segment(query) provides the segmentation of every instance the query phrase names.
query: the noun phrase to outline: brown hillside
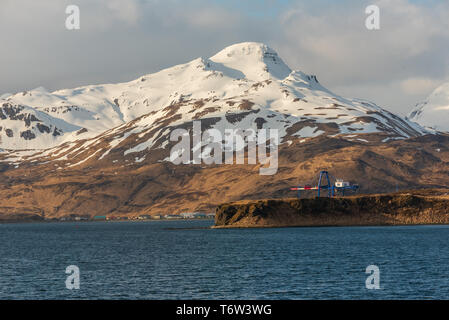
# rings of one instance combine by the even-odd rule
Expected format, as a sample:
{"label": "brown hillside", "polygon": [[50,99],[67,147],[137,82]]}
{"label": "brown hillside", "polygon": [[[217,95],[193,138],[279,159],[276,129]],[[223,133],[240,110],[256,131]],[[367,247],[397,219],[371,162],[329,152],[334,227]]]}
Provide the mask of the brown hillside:
{"label": "brown hillside", "polygon": [[335,176],[360,184],[362,193],[380,193],[408,189],[431,188],[444,188],[449,185],[449,137],[442,135],[429,135],[416,138],[385,143],[368,143],[321,137],[310,139],[302,143],[296,139],[290,146],[286,143],[281,146],[278,173],[272,176],[260,176],[257,165],[225,165],[217,166],[195,165],[175,165],[154,160],[162,155],[149,156],[143,163],[90,159],[78,166],[59,169],[55,163],[36,164],[27,161],[18,167],[3,165],[0,174],[0,219],[17,219],[23,214],[48,218],[66,216],[71,214],[86,215],[127,215],[179,213],[185,211],[199,211],[212,212],[219,203],[249,199],[296,197],[289,187],[301,184],[316,184],[318,171],[325,169]]}

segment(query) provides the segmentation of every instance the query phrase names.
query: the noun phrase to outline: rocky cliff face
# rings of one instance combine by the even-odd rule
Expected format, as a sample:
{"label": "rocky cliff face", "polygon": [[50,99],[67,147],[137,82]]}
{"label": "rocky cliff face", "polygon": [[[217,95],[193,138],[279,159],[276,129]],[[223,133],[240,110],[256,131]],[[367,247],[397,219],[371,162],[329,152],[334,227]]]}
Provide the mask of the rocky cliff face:
{"label": "rocky cliff face", "polygon": [[[287,199],[275,200],[244,201],[219,205],[216,211],[215,228],[262,227],[318,226],[382,225],[423,224],[449,224],[449,196],[442,196],[416,195],[408,193],[401,193],[386,195],[358,196],[342,198]],[[435,191],[447,195],[447,191]]]}

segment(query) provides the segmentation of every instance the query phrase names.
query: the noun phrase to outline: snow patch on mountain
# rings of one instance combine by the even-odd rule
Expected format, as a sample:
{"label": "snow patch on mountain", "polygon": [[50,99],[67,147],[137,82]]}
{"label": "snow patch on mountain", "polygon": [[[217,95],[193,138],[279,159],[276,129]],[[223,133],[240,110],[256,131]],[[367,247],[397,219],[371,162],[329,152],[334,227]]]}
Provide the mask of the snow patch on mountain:
{"label": "snow patch on mountain", "polygon": [[435,89],[425,101],[417,105],[415,109],[411,113],[408,118],[422,126],[437,130],[435,131],[449,132],[449,82],[448,82]]}

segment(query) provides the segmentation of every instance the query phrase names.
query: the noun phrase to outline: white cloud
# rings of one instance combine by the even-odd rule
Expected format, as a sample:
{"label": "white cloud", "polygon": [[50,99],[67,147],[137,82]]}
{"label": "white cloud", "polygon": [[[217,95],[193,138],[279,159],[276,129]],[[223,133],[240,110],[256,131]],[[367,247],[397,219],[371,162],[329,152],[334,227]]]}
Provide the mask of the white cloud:
{"label": "white cloud", "polygon": [[[330,0],[300,1],[279,6],[276,1],[268,14],[263,15],[263,6],[259,4],[255,9],[246,3],[197,0],[182,1],[178,0],[1,0],[0,29],[2,48],[0,55],[2,70],[0,74],[0,93],[18,91],[43,86],[53,89],[95,83],[124,81],[201,56],[210,56],[230,44],[242,41],[257,41],[266,43],[275,49],[291,67],[315,74],[325,86],[343,95],[370,99],[377,103],[405,112],[432,90],[431,85],[449,77],[449,1],[423,5],[412,4],[410,0],[347,0],[338,3]],[[72,32],[65,29],[65,6],[77,3],[81,11],[81,30]],[[381,31],[370,31],[365,28],[365,6],[375,3],[381,8]],[[271,14],[276,9],[280,14]]]}
{"label": "white cloud", "polygon": [[184,11],[183,16],[186,22],[192,26],[199,28],[211,28],[215,30],[218,29],[227,29],[234,28],[236,24],[239,25],[239,15],[231,12],[214,7],[215,8],[202,8],[198,10],[189,11],[186,15]]}
{"label": "white cloud", "polygon": [[[440,10],[449,11],[449,3],[441,4],[442,8],[432,9],[411,4],[405,0],[383,0],[375,2],[381,9],[381,31],[370,31],[365,28],[364,21],[365,17],[364,4],[360,2],[358,6],[348,7],[322,12],[318,15],[312,16],[303,10],[293,10],[286,13],[283,19],[283,34],[282,45],[292,62],[301,65],[304,56],[313,67],[324,66],[328,68],[330,63],[338,72],[334,72],[335,77],[341,78],[341,74],[352,73],[350,77],[345,78],[350,81],[361,78],[368,79],[367,75],[374,76],[379,78],[387,73],[389,78],[403,75],[402,69],[405,63],[411,62],[415,59],[419,61],[423,54],[431,53],[441,41],[449,45],[449,28],[446,16],[439,14]],[[415,68],[421,68],[418,62]],[[445,56],[449,58],[446,51]]]}
{"label": "white cloud", "polygon": [[434,89],[441,84],[441,81],[429,78],[411,78],[401,81],[401,87],[404,93],[409,94],[428,94]]}
{"label": "white cloud", "polygon": [[[325,85],[332,89],[339,88],[346,93],[354,88],[352,95],[371,99],[379,103],[384,102],[386,97],[396,104],[393,108],[404,112],[417,102],[412,99],[423,98],[410,88],[414,85],[418,88],[417,79],[402,83],[408,79],[421,78],[433,79],[436,84],[448,75],[449,69],[449,28],[447,16],[449,9],[449,2],[425,6],[413,4],[406,0],[380,0],[378,1],[355,1],[354,5],[332,6],[313,15],[301,4],[285,12],[282,18],[282,33],[275,43],[281,54],[292,67],[302,69],[307,72],[316,73]],[[372,31],[365,29],[365,7],[369,4],[377,4],[380,8],[380,30]],[[419,94],[425,94],[431,83],[421,81]],[[406,89],[411,95],[403,95]]]}
{"label": "white cloud", "polygon": [[129,0],[125,1],[121,0],[109,0],[105,1],[105,5],[114,15],[116,17],[120,20],[126,22],[130,24],[136,24],[140,17],[139,3],[135,0]]}

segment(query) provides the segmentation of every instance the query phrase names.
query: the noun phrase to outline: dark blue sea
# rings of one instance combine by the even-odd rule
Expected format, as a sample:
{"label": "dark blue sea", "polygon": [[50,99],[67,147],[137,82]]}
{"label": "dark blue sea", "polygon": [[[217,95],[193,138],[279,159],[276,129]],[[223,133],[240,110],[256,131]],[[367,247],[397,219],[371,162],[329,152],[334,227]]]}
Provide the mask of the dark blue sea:
{"label": "dark blue sea", "polygon": [[[0,224],[0,299],[449,299],[449,226],[355,227],[317,228],[231,229],[207,229],[213,221],[150,221],[146,222],[115,222],[12,224]],[[365,287],[367,265],[377,265],[380,271],[380,290],[370,290]],[[66,289],[66,267],[70,265],[77,265],[80,271],[80,289]]]}

